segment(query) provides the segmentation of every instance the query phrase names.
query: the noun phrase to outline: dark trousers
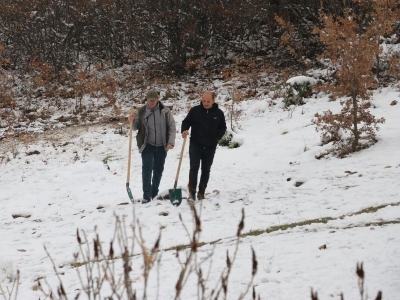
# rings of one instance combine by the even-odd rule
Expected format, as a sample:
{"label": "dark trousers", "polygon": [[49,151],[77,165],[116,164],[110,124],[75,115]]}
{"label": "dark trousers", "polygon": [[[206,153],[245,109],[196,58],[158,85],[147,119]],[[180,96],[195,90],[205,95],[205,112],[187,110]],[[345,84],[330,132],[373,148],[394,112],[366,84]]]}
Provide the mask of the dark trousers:
{"label": "dark trousers", "polygon": [[195,193],[197,185],[198,172],[200,167],[201,162],[201,173],[199,185],[199,190],[204,190],[207,186],[209,179],[210,175],[210,171],[213,161],[216,149],[215,147],[202,146],[194,143],[190,143],[189,150],[190,163],[189,182],[189,191]]}
{"label": "dark trousers", "polygon": [[164,167],[165,160],[167,155],[167,152],[163,146],[156,147],[149,144],[148,143],[142,153],[142,171],[143,193],[143,199],[151,199],[155,197],[158,193]]}

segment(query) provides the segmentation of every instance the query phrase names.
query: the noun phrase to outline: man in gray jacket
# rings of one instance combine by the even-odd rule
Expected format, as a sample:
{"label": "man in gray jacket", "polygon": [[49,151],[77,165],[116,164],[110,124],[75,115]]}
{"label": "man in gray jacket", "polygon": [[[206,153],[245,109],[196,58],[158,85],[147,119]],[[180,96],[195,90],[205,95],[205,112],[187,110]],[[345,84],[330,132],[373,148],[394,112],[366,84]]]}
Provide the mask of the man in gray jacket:
{"label": "man in gray jacket", "polygon": [[159,96],[157,91],[149,90],[146,98],[147,102],[146,105],[140,108],[135,115],[130,114],[128,118],[129,123],[133,121],[133,129],[138,131],[136,138],[138,147],[142,157],[142,162],[143,204],[147,203],[157,196],[167,154],[167,151],[174,148],[176,132],[175,120],[170,110],[159,101]]}

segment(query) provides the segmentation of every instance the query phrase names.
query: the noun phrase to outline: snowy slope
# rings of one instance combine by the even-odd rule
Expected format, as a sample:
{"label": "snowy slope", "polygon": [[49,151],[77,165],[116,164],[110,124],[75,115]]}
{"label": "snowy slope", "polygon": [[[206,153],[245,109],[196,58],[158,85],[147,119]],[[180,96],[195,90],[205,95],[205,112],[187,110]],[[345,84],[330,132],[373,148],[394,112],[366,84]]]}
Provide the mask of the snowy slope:
{"label": "snowy slope", "polygon": [[[319,147],[320,139],[311,121],[314,114],[329,108],[337,110],[340,104],[331,102],[325,97],[307,99],[307,103],[290,111],[282,110],[280,103],[271,106],[271,98],[249,100],[241,104],[242,118],[236,138],[243,145],[235,149],[218,147],[205,200],[196,204],[202,219],[201,242],[211,243],[200,247],[199,254],[200,259],[213,250],[214,256],[207,287],[213,288],[225,265],[226,249],[232,254],[235,243],[234,239],[243,207],[245,211],[245,226],[243,232],[249,234],[242,239],[229,283],[228,299],[237,299],[245,289],[251,273],[251,247],[255,249],[259,268],[254,283],[262,299],[310,299],[310,287],[318,292],[320,299],[337,299],[342,291],[347,299],[357,299],[359,295],[355,270],[357,262],[363,262],[366,273],[366,288],[370,297],[374,298],[380,289],[385,299],[400,299],[400,138],[399,106],[390,106],[391,101],[400,98],[399,93],[392,88],[375,92],[373,115],[387,118],[378,134],[379,142],[372,147],[343,159],[331,157],[318,160],[314,157],[329,146]],[[0,232],[2,239],[0,246],[0,282],[3,289],[12,285],[10,281],[18,268],[21,274],[18,299],[38,299],[44,295],[34,289],[37,278],[46,278],[55,289],[58,282],[51,263],[43,247],[45,245],[60,272],[64,286],[71,299],[81,287],[74,268],[70,265],[77,250],[76,233],[77,228],[84,230],[91,241],[97,231],[106,248],[114,233],[115,215],[124,216],[127,224],[133,223],[134,215],[140,222],[147,243],[152,246],[162,228],[161,250],[188,243],[188,237],[179,219],[180,213],[190,232],[193,224],[189,205],[184,201],[180,207],[174,208],[168,200],[158,200],[145,205],[130,203],[125,187],[126,180],[128,141],[127,135],[115,134],[116,129],[107,125],[61,129],[51,134],[46,134],[27,146],[5,142],[0,147],[2,154],[11,149],[17,156],[0,166]],[[180,269],[173,251],[162,251],[162,262],[158,270],[151,273],[147,299],[173,299]],[[178,133],[175,148],[168,153],[160,194],[166,195],[173,186],[182,140]],[[135,199],[141,199],[141,159],[136,147],[133,148],[130,185]],[[133,286],[141,295],[143,280],[141,268],[144,260],[139,256],[133,259],[135,282]],[[182,187],[185,197],[189,163],[188,146],[184,155],[178,186]],[[193,277],[187,283],[181,299],[198,299]],[[176,117],[178,128],[185,115],[180,112]],[[272,230],[275,226],[291,225],[287,230]],[[27,155],[35,150],[41,154]]]}

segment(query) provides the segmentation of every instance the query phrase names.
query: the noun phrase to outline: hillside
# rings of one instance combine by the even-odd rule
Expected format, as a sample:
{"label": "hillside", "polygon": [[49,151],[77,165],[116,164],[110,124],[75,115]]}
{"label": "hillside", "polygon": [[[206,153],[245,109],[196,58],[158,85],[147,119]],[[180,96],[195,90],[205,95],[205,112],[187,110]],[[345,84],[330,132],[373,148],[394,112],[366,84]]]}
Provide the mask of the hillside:
{"label": "hillside", "polygon": [[[359,299],[356,271],[356,263],[363,262],[366,277],[365,286],[369,297],[373,299],[380,290],[384,299],[397,299],[400,292],[400,196],[400,159],[398,152],[400,145],[399,107],[389,104],[400,97],[397,89],[388,88],[375,91],[373,113],[386,119],[378,134],[379,142],[370,148],[341,159],[330,156],[319,159],[314,158],[332,145],[320,146],[320,139],[311,121],[315,113],[327,109],[338,110],[340,105],[319,94],[305,100],[305,105],[283,110],[281,97],[273,100],[268,95],[240,102],[241,117],[235,138],[242,146],[235,149],[218,147],[205,200],[194,204],[202,219],[200,245],[196,258],[197,262],[203,261],[205,295],[210,295],[225,267],[227,249],[232,259],[236,242],[235,237],[243,208],[245,213],[244,228],[230,277],[227,299],[236,299],[244,292],[251,277],[253,247],[258,261],[258,270],[253,283],[259,299],[310,299],[310,288],[318,292],[319,299],[339,299],[341,291],[347,299]],[[150,273],[147,291],[147,299],[174,299],[180,268],[174,247],[182,247],[179,256],[182,261],[189,250],[181,246],[189,244],[189,238],[179,219],[179,214],[190,233],[193,227],[190,206],[184,201],[180,207],[173,207],[168,200],[157,200],[145,205],[130,203],[125,189],[128,147],[127,123],[109,123],[78,127],[72,126],[42,133],[24,144],[19,140],[4,140],[0,145],[0,151],[9,161],[3,160],[0,173],[1,233],[0,283],[3,291],[11,288],[17,269],[20,273],[18,299],[44,299],[37,285],[38,278],[47,292],[46,280],[55,292],[58,282],[52,264],[43,247],[50,253],[69,299],[73,299],[81,288],[76,269],[85,274],[85,266],[73,267],[73,254],[79,251],[76,239],[77,229],[85,231],[91,248],[97,232],[104,251],[108,253],[109,243],[115,233],[115,214],[124,219],[127,225],[139,221],[147,248],[152,249],[162,227],[159,261]],[[160,193],[165,196],[173,185],[182,139],[178,133],[175,148],[168,153]],[[130,185],[135,199],[141,198],[141,159],[135,146],[133,147]],[[144,284],[142,255],[134,255],[132,259],[132,287],[142,300]],[[181,299],[198,299],[197,278],[193,273],[182,290]],[[183,96],[173,104],[178,129],[187,111],[187,103],[196,104]],[[189,164],[188,147],[184,155],[179,185],[185,196]],[[122,259],[115,259],[116,277],[122,278]],[[221,105],[228,99],[221,85],[217,102]],[[106,282],[102,297],[111,293]],[[127,228],[128,242],[132,242],[132,231]],[[142,253],[137,241],[133,253]],[[115,257],[122,253],[115,242]],[[244,299],[252,299],[250,291]],[[212,260],[205,258],[212,253]]]}

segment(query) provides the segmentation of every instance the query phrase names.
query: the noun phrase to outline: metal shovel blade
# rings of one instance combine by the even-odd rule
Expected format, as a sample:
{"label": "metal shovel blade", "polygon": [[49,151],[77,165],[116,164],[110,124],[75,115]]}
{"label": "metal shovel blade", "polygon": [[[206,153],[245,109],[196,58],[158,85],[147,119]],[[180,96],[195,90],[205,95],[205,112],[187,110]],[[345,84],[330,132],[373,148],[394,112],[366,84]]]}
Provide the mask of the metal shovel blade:
{"label": "metal shovel blade", "polygon": [[176,207],[180,205],[182,201],[182,191],[181,189],[177,189],[177,184],[179,176],[180,169],[182,161],[183,153],[186,141],[186,137],[185,135],[184,140],[182,145],[182,149],[181,149],[179,162],[175,179],[174,187],[173,189],[169,189],[169,194],[171,203]]}
{"label": "metal shovel blade", "polygon": [[169,193],[170,201],[176,207],[180,205],[182,201],[182,190],[180,189],[169,189]]}
{"label": "metal shovel blade", "polygon": [[134,201],[133,196],[131,190],[129,186],[129,182],[127,182],[126,185],[127,192],[130,200],[134,205]]}

